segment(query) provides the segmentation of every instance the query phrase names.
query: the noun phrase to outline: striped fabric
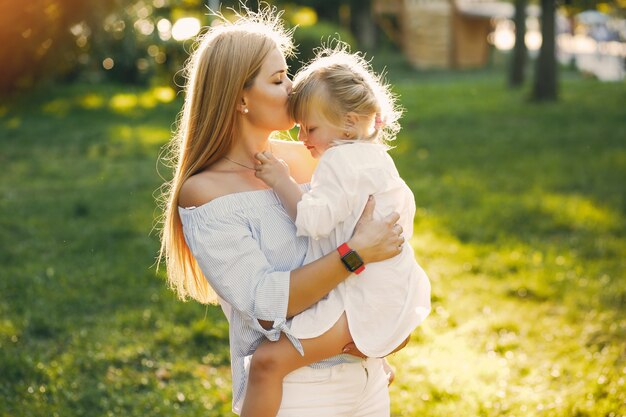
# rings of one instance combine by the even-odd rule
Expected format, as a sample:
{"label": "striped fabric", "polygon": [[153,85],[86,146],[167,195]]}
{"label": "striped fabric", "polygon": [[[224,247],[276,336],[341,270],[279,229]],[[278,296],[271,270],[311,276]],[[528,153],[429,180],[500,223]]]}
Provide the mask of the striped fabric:
{"label": "striped fabric", "polygon": [[[299,342],[291,337],[289,331],[290,320],[286,319],[289,290],[290,271],[302,266],[307,248],[307,238],[296,236],[296,228],[272,190],[256,190],[223,196],[199,207],[179,209],[186,241],[204,274],[219,297],[222,308],[229,322],[229,331],[233,385],[233,410],[239,410],[245,393],[246,373],[244,365],[264,337],[273,341],[277,340],[282,332],[288,336],[296,348],[301,349]],[[339,355],[311,366],[321,368],[352,361],[349,355]],[[260,326],[258,319],[274,322],[273,328],[267,331]]]}

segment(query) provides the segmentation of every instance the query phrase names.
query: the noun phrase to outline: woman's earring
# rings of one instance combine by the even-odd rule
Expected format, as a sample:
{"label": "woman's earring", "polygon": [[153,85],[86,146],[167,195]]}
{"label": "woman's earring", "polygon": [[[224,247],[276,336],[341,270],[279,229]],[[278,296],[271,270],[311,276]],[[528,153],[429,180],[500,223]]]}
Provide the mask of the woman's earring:
{"label": "woman's earring", "polygon": [[345,137],[348,138],[350,137],[350,133],[347,131],[345,131],[344,134]]}
{"label": "woman's earring", "polygon": [[249,113],[249,109],[248,108],[244,108],[242,111],[243,114],[247,114]]}

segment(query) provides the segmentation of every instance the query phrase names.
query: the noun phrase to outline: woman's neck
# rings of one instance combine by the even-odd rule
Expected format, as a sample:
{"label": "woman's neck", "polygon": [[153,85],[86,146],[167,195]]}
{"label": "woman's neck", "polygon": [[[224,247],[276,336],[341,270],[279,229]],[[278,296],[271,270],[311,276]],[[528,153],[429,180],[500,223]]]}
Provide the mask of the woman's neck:
{"label": "woman's neck", "polygon": [[260,152],[271,150],[271,147],[269,138],[269,134],[257,134],[255,135],[242,133],[235,140],[233,146],[226,156],[239,162],[253,165],[257,163],[255,155]]}

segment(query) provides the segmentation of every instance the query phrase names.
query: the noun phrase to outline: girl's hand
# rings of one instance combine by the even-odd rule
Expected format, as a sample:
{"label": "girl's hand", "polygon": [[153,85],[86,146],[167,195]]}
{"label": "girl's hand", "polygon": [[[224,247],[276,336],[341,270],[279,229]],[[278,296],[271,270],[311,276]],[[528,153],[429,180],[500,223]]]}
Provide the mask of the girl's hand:
{"label": "girl's hand", "polygon": [[388,382],[388,386],[390,386],[393,382],[395,378],[395,372],[393,367],[389,364],[385,358],[383,358],[382,365],[383,365],[383,369],[386,375]]}
{"label": "girl's hand", "polygon": [[342,351],[343,352],[341,353],[348,354],[359,357],[363,359],[367,359],[367,356],[362,353],[356,346],[355,342],[350,342],[343,347]]}
{"label": "girl's hand", "polygon": [[256,171],[255,175],[269,186],[274,188],[282,182],[290,179],[289,166],[281,159],[277,159],[274,155],[267,151],[255,154],[255,157],[260,163],[255,166]]}
{"label": "girl's hand", "polygon": [[396,223],[400,217],[398,213],[394,212],[381,220],[374,220],[373,216],[375,205],[375,198],[371,196],[364,209],[363,213],[358,221],[352,238],[348,241],[348,245],[358,253],[365,263],[377,262],[385,260],[397,255],[401,252],[404,241],[402,234],[402,227]]}

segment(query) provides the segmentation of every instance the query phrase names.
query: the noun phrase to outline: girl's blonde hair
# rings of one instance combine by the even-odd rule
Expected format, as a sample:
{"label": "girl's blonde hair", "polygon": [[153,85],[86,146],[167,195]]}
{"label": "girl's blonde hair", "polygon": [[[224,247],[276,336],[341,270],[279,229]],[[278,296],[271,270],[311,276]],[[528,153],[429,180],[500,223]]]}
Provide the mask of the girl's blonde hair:
{"label": "girl's blonde hair", "polygon": [[323,47],[318,50],[315,58],[295,75],[293,87],[289,102],[289,114],[297,123],[305,122],[310,111],[315,108],[328,122],[339,128],[345,128],[345,116],[351,111],[361,117],[374,119],[373,128],[368,136],[355,139],[385,144],[394,139],[400,128],[399,121],[402,111],[397,102],[396,96],[392,93],[382,74],[376,74],[363,56],[357,53],[350,53],[348,44],[336,40],[334,47]]}
{"label": "girl's blonde hair", "polygon": [[167,150],[165,159],[174,170],[173,179],[162,186],[161,203],[163,210],[161,236],[161,245],[158,262],[165,261],[169,286],[183,299],[191,298],[203,303],[216,302],[216,296],[199,267],[185,241],[178,209],[178,200],[182,184],[193,175],[202,171],[225,156],[232,146],[237,135],[236,126],[238,101],[246,89],[252,86],[266,56],[277,47],[285,55],[291,54],[293,49],[292,33],[284,28],[280,13],[276,8],[261,4],[257,13],[244,7],[243,14],[236,12],[236,21],[230,22],[221,14],[215,14],[220,24],[212,27],[199,39],[185,66],[186,85],[184,105],[178,119],[177,128]]}

